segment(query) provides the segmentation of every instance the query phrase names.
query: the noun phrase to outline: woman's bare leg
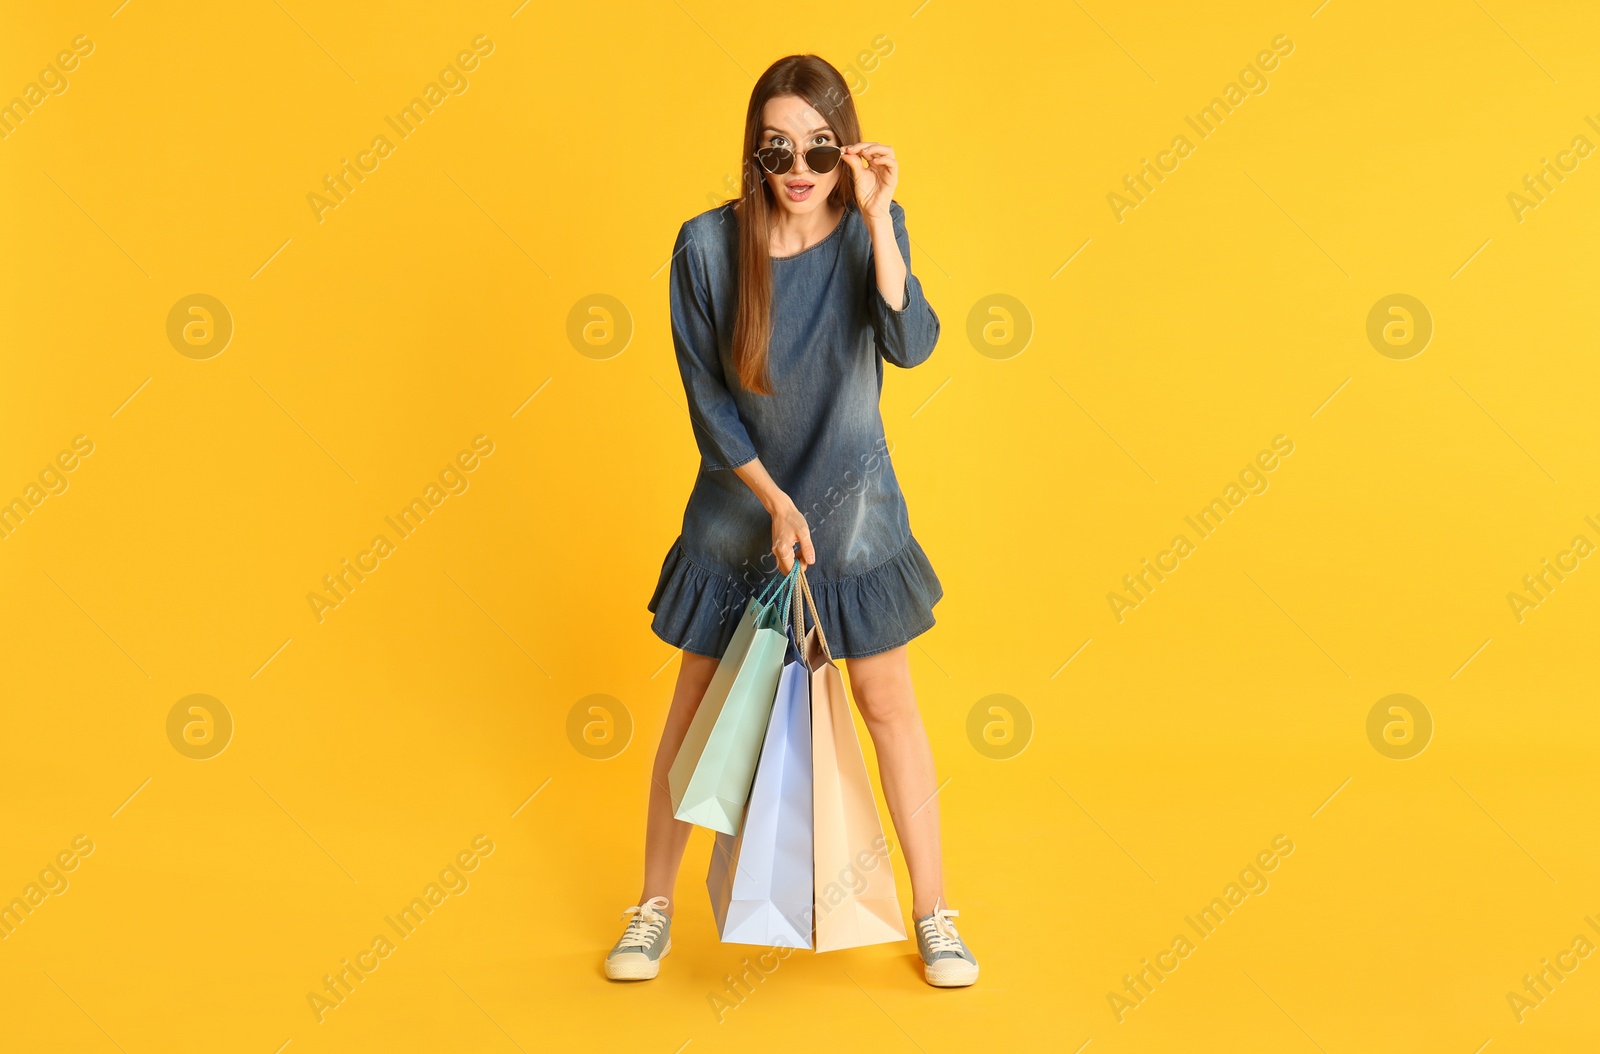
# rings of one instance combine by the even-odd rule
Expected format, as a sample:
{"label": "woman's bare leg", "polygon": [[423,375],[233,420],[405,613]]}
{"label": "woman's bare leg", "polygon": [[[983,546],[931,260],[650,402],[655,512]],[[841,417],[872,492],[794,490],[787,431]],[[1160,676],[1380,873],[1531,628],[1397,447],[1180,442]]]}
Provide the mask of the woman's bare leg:
{"label": "woman's bare leg", "polygon": [[718,666],[718,659],[685,651],[668,713],[654,762],[650,788],[645,850],[645,869],[643,891],[637,903],[643,904],[651,897],[662,896],[668,899],[667,915],[673,912],[675,883],[693,824],[674,819],[668,786],[668,775],[691,721]]}
{"label": "woman's bare leg", "polygon": [[913,888],[912,918],[926,916],[943,897],[942,853],[935,767],[931,747],[915,700],[906,645],[876,655],[846,660],[854,698],[872,737],[891,819],[904,852]]}

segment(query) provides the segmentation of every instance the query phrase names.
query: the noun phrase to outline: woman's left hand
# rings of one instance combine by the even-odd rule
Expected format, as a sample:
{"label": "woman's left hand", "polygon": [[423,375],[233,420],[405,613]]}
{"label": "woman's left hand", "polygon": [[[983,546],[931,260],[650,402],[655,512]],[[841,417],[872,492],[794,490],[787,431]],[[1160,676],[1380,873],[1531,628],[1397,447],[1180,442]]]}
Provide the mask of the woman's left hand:
{"label": "woman's left hand", "polygon": [[889,208],[898,179],[898,167],[892,147],[874,142],[863,142],[844,147],[843,154],[845,162],[853,166],[853,180],[857,205],[865,218],[889,218]]}

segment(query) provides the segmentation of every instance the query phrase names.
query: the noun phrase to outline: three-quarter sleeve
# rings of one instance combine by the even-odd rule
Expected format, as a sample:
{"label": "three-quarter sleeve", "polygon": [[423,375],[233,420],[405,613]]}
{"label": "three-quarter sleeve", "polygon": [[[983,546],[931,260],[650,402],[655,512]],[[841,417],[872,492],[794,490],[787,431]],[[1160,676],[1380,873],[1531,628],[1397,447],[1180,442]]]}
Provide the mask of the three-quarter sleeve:
{"label": "three-quarter sleeve", "polygon": [[693,432],[703,460],[704,471],[731,469],[753,460],[758,456],[724,378],[702,252],[686,222],[681,228],[674,247],[669,277],[671,331],[678,364],[687,399]]}
{"label": "three-quarter sleeve", "polygon": [[869,254],[867,303],[875,334],[875,344],[884,360],[903,368],[915,367],[928,359],[933,352],[940,330],[939,319],[925,297],[919,280],[912,272],[910,264],[910,245],[903,208],[898,202],[890,202],[890,214],[895,241],[906,264],[906,278],[902,308],[898,311],[891,308],[878,287],[874,255]]}

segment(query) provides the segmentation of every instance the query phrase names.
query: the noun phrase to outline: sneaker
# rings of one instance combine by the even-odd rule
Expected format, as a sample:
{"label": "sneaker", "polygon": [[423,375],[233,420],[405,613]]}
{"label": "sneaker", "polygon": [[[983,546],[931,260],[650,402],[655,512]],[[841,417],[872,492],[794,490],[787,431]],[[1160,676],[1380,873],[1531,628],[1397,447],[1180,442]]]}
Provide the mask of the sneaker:
{"label": "sneaker", "polygon": [[662,912],[669,904],[667,897],[657,896],[646,900],[643,904],[627,908],[623,917],[633,916],[624,933],[605,959],[605,971],[608,978],[616,980],[641,980],[655,978],[659,971],[660,958],[671,950],[670,932],[671,918]]}
{"label": "sneaker", "polygon": [[978,963],[959,935],[950,919],[960,914],[955,910],[943,909],[936,903],[934,911],[915,921],[919,950],[924,963],[924,972],[927,983],[939,987],[958,987],[971,985],[977,980],[979,971]]}

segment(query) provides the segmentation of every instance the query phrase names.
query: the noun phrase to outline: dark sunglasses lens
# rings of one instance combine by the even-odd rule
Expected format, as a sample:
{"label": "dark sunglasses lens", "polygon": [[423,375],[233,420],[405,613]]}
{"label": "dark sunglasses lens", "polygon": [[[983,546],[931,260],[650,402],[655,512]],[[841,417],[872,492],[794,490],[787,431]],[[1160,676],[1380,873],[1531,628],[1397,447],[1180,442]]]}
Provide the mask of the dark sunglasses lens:
{"label": "dark sunglasses lens", "polygon": [[842,154],[841,148],[833,146],[821,146],[812,148],[806,152],[805,156],[808,167],[816,173],[826,173],[832,171],[840,161]]}
{"label": "dark sunglasses lens", "polygon": [[765,171],[772,174],[781,174],[786,173],[792,168],[794,157],[793,152],[785,148],[777,147],[769,147],[757,151],[757,156]]}

